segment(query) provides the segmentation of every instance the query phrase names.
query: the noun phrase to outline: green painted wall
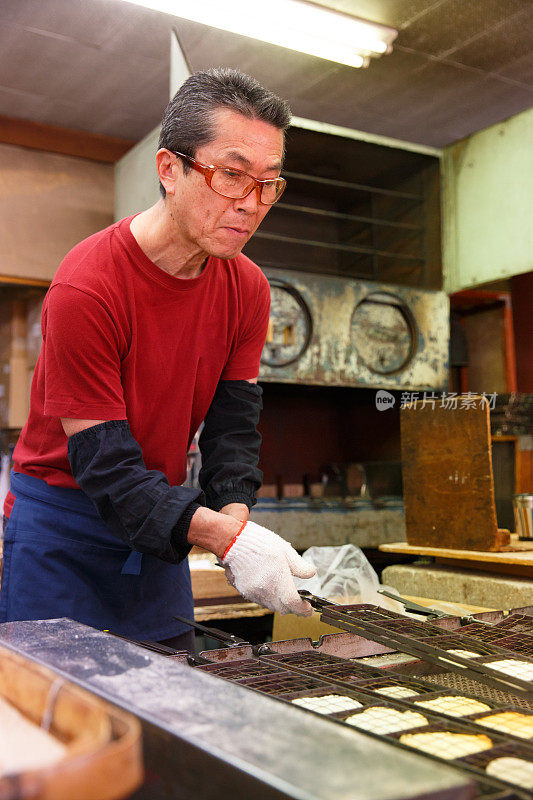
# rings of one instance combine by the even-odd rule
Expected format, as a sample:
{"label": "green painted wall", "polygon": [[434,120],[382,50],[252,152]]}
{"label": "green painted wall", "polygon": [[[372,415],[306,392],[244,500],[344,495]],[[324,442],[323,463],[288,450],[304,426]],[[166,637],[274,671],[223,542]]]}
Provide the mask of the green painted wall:
{"label": "green painted wall", "polygon": [[480,132],[445,149],[443,156],[443,264],[445,289],[450,292],[505,278],[533,270],[533,108]]}

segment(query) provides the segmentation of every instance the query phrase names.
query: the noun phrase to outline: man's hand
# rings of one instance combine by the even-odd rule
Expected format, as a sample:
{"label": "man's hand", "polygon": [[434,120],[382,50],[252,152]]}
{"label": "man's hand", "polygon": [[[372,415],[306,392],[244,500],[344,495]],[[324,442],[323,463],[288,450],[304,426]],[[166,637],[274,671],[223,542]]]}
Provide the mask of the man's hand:
{"label": "man's hand", "polygon": [[289,543],[271,531],[252,522],[243,524],[230,514],[217,512],[203,507],[195,511],[190,524],[188,538],[189,543],[198,545],[218,556],[225,569],[228,581],[247,599],[283,614],[290,613],[306,616],[312,615],[312,607],[299,596],[292,577],[311,578],[316,572],[315,567],[301,558]]}
{"label": "man's hand", "polygon": [[228,515],[242,522],[248,521],[249,517],[249,511],[248,506],[242,503],[231,503],[220,509],[220,513]]}
{"label": "man's hand", "polygon": [[225,568],[228,579],[245,598],[282,614],[292,613],[302,616],[309,616],[313,613],[311,605],[300,597],[293,582],[293,576],[306,579],[312,577],[316,572],[315,567],[299,556],[289,543],[271,531],[253,522],[247,522],[223,555],[222,564]]}

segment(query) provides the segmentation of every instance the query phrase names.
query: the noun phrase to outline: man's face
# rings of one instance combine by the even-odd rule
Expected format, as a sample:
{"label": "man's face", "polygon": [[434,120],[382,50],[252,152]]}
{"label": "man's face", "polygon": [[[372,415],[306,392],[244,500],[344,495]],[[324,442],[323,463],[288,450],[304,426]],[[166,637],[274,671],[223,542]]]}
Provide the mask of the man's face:
{"label": "man's face", "polygon": [[[178,158],[173,170],[175,179],[175,195],[167,197],[173,217],[186,241],[209,255],[225,259],[237,256],[263,220],[270,207],[259,203],[255,189],[245,199],[237,200],[223,197],[214,192],[207,184],[203,175],[191,169],[187,175],[183,174],[182,160]],[[228,109],[218,109],[213,117],[217,136],[213,141],[199,148],[195,155],[196,160],[205,165],[233,167],[246,172],[258,179],[272,179],[279,176],[283,149],[283,133],[272,125],[258,120],[252,120]]]}

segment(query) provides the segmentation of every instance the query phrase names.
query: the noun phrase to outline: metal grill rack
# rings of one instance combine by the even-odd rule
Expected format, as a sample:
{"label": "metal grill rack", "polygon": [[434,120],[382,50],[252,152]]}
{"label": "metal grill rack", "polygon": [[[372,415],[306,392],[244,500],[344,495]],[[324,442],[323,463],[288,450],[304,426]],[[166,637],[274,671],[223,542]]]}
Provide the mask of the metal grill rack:
{"label": "metal grill rack", "polygon": [[[254,658],[237,661],[196,665],[196,669],[213,674],[219,677],[269,695],[277,695],[289,692],[339,692],[338,686],[328,685],[324,678],[304,672],[295,671],[290,668],[284,668],[278,656],[270,663],[263,658]],[[302,660],[305,664],[308,660],[315,661],[343,661],[329,656],[322,656],[316,653],[304,654]],[[290,655],[285,657],[291,663],[299,660]]]}
{"label": "metal grill rack", "polygon": [[[446,686],[448,675],[441,675],[443,685],[435,685],[433,681],[398,676],[388,670],[378,669],[335,656],[310,650],[293,653],[269,653],[246,660],[207,664],[203,669],[228,679],[240,682],[249,678],[277,675],[275,682],[264,684],[276,686],[286,671],[332,684],[347,691],[356,686],[374,698],[377,693],[382,700],[388,693],[379,691],[388,685],[394,700],[408,708],[416,709],[419,704],[428,700],[441,717],[450,719],[465,718],[480,713],[498,709],[498,705],[514,705],[516,712],[520,711],[515,699],[507,694],[498,697],[498,690],[491,690],[496,696],[482,696],[483,708],[479,708],[480,696],[479,686],[460,686],[459,696],[454,701],[454,695]],[[443,634],[440,630],[438,640],[441,647],[461,644],[453,634]],[[484,652],[492,651],[493,655],[499,651],[475,642],[473,646],[479,650],[478,657],[482,658]],[[518,739],[524,736],[524,727],[521,723]],[[425,632],[426,625],[420,625],[415,630]],[[529,712],[531,707],[528,702],[524,707]],[[405,695],[405,691],[412,692],[411,698]],[[258,682],[254,681],[250,688],[255,688]],[[263,684],[257,686],[258,690],[263,691]],[[291,677],[291,686],[297,685]],[[422,694],[423,700],[417,699]]]}
{"label": "metal grill rack", "polygon": [[514,632],[514,626],[507,626],[502,623],[495,625],[488,625],[476,622],[472,622],[460,628],[460,633],[477,638],[485,642],[491,642],[500,640],[512,636]]}
{"label": "metal grill rack", "polygon": [[[510,774],[508,780],[486,772],[486,766],[495,759],[504,755],[512,755],[525,761],[522,771],[527,773],[533,766],[532,754],[515,743],[503,743],[492,736],[469,732],[468,728],[448,725],[444,728],[438,725],[430,725],[424,728],[419,728],[406,732],[390,733],[390,739],[397,739],[398,743],[408,748],[457,765],[474,769],[479,775],[509,786],[518,792],[531,788],[520,781],[520,770]],[[480,748],[479,752],[461,756],[462,746]],[[528,792],[525,796],[530,798],[532,793]]]}
{"label": "metal grill rack", "polygon": [[[359,707],[351,710],[340,710],[335,706],[335,702],[331,700],[331,708],[325,703],[323,708],[307,708],[313,712],[332,717],[337,720],[344,721],[348,715],[362,712],[365,708],[379,708],[392,709],[399,714],[416,715],[404,730],[413,730],[413,721],[420,722],[421,727],[426,728],[430,723],[440,728],[452,729],[458,732],[471,732],[478,735],[483,734],[503,744],[505,740],[501,732],[495,731],[481,730],[468,720],[449,719],[437,712],[410,704],[385,696],[378,696],[367,687],[359,685],[347,688],[334,683],[329,684],[319,679],[293,675],[287,672],[266,676],[238,679],[238,683],[270,695],[274,695],[287,702],[292,702],[296,699],[328,697],[332,695],[339,697],[347,697],[355,701]],[[377,723],[369,731],[384,736],[388,731],[381,732]],[[428,698],[445,695],[444,692],[427,693]],[[389,683],[384,678],[383,683]]]}
{"label": "metal grill rack", "polygon": [[[383,737],[391,737],[399,740],[404,733],[425,732],[445,732],[480,737],[484,740],[486,749],[490,748],[495,744],[500,745],[506,743],[501,735],[492,735],[487,732],[481,733],[477,729],[462,721],[441,720],[435,713],[420,709],[412,709],[398,708],[395,702],[375,701],[354,712],[347,711],[336,714],[335,718],[339,719],[358,728]],[[366,723],[364,712],[370,709],[393,709],[398,718],[398,723],[388,721],[385,714],[381,723],[379,713],[373,713]],[[430,751],[429,755],[436,755],[442,760],[454,760],[458,757],[452,745],[442,747],[439,753]],[[357,717],[361,716],[361,725],[357,724]]]}
{"label": "metal grill rack", "polygon": [[519,795],[511,790],[506,790],[502,791],[499,789],[495,790],[493,786],[477,780],[478,798],[483,798],[483,800],[519,800],[524,795]]}
{"label": "metal grill rack", "polygon": [[[279,683],[271,692],[267,686],[267,693],[275,695],[278,700],[292,703],[303,698],[317,698],[334,695],[350,698],[361,704],[359,708],[339,711],[333,705],[328,709],[328,703],[322,704],[321,710],[309,707],[304,709],[312,713],[318,713],[344,725],[350,725],[372,736],[389,741],[397,746],[412,750],[411,746],[400,741],[401,736],[406,733],[425,732],[447,732],[472,737],[474,741],[481,741],[489,747],[494,744],[498,750],[507,744],[503,736],[482,730],[464,721],[452,722],[440,719],[438,714],[421,709],[407,709],[393,699],[372,697],[360,690],[359,686],[351,690],[341,692],[338,686],[323,686],[314,690],[306,691],[301,688],[297,691],[279,692]],[[476,780],[481,796],[501,800],[505,799],[530,797],[519,790],[513,793],[502,791],[504,784],[485,775],[484,771],[467,762],[463,765],[461,759],[448,759],[444,756],[430,753],[424,754],[438,761],[444,760],[465,770]],[[387,729],[390,725],[384,718],[380,729],[379,718],[387,713],[395,716],[403,730],[391,731]],[[360,725],[352,724],[361,716]],[[372,715],[366,724],[362,721]],[[255,680],[253,688],[259,688]],[[528,750],[530,759],[533,753]]]}
{"label": "metal grill rack", "polygon": [[[391,675],[391,677],[385,677],[371,681],[363,681],[356,686],[359,691],[371,692],[385,698],[389,697],[396,701],[411,706],[440,697],[452,698],[456,696],[449,689],[415,678],[407,678]],[[461,692],[460,701],[455,709],[450,703],[450,713],[441,708],[437,709],[440,714],[454,718],[459,717],[466,717],[478,712],[474,711],[468,711],[468,707],[480,702],[487,706],[486,714],[492,709],[500,707],[496,701],[481,700],[473,695]],[[473,703],[467,703],[470,699]]]}
{"label": "metal grill rack", "polygon": [[384,669],[378,678],[361,681],[358,687],[362,690],[372,691],[380,693],[381,689],[389,687],[396,687],[408,690],[412,692],[412,696],[421,695],[438,691],[438,688],[426,681],[415,677],[406,677],[400,676],[391,671]]}
{"label": "metal grill rack", "polygon": [[[379,626],[384,630],[400,633],[407,636],[422,638],[436,637],[446,635],[447,631],[432,624],[403,618],[402,620],[394,620],[379,622]],[[351,614],[351,616],[358,618],[360,614]],[[364,618],[366,622],[366,614]]]}
{"label": "metal grill rack", "polygon": [[365,618],[380,624],[389,620],[406,621],[406,616],[385,608],[379,606],[368,604],[347,604],[349,605],[335,606],[347,612],[359,612],[365,615]]}
{"label": "metal grill rack", "polygon": [[[511,678],[515,681],[524,684],[530,688],[530,697],[533,701],[533,660],[523,656],[518,656],[514,653],[498,648],[500,653],[478,660],[477,664],[492,675],[497,673]],[[508,670],[503,668],[505,662],[513,662],[509,666]],[[524,680],[524,676],[527,676],[527,680]]]}
{"label": "metal grill rack", "polygon": [[521,656],[525,655],[533,661],[533,636],[529,636],[517,633],[499,641],[498,646],[513,653],[519,654]]}
{"label": "metal grill rack", "polygon": [[[377,702],[376,694],[383,703],[391,700],[398,705],[415,711],[436,713],[441,717],[453,720],[461,719],[474,721],[474,715],[486,715],[501,709],[497,701],[484,699],[480,701],[478,697],[463,692],[459,695],[453,695],[450,690],[419,679],[400,677],[393,673],[385,676],[383,671],[376,671],[378,675],[371,678],[368,673],[369,668],[362,665],[353,664],[332,656],[322,656],[318,653],[294,653],[289,655],[265,656],[261,660],[268,659],[270,664],[282,665],[289,670],[295,669],[319,680],[324,680],[336,685],[338,690],[357,691],[359,699],[366,693],[367,697],[366,702]],[[379,690],[390,687],[412,691],[413,695],[400,697],[398,692],[385,694]],[[525,727],[523,719],[515,738],[523,740]],[[509,706],[508,702],[503,704],[506,709],[519,713],[520,709]],[[533,720],[531,709],[521,713]],[[430,708],[424,706],[420,703],[431,703]],[[513,731],[509,730],[506,735],[513,736]],[[484,710],[478,706],[480,702],[484,705]]]}
{"label": "metal grill rack", "polygon": [[470,717],[471,721],[489,730],[494,730],[505,733],[515,738],[527,740],[529,745],[533,748],[533,711],[526,709],[518,709],[513,706],[499,706],[493,708],[491,712],[480,713]]}
{"label": "metal grill rack", "polygon": [[[501,693],[482,684],[473,685],[474,681],[467,681],[457,686],[446,687],[446,677],[459,678],[455,673],[440,676],[410,677],[395,675],[393,671],[384,670],[388,675],[372,680],[362,681],[357,684],[357,690],[391,698],[408,708],[432,710],[442,716],[452,720],[458,718],[478,724],[487,729],[478,719],[493,716],[501,712],[507,712],[505,734],[519,741],[525,741],[529,747],[533,747],[533,704],[515,696]],[[482,702],[486,710],[476,710],[476,704]],[[456,688],[458,692],[454,693],[449,688]],[[429,708],[421,704],[430,702]]]}
{"label": "metal grill rack", "polygon": [[248,659],[244,660],[218,663],[203,664],[197,667],[199,669],[229,680],[237,680],[241,678],[259,676],[273,674],[280,671],[258,659]]}
{"label": "metal grill rack", "polygon": [[[453,635],[434,637],[434,627],[427,623],[417,623],[425,630],[429,631],[429,636],[425,638],[409,636],[390,625],[385,628],[367,620],[364,613],[345,607],[328,605],[319,598],[315,598],[317,607],[322,611],[321,620],[336,627],[358,634],[396,650],[408,653],[420,659],[441,667],[446,671],[450,669],[463,671],[470,678],[480,680],[505,691],[518,691],[526,693],[529,699],[533,700],[533,680],[523,680],[517,673],[512,675],[496,672],[484,656],[490,655],[493,662],[507,658],[514,655],[501,648],[474,640],[470,637],[462,637],[456,631]],[[459,654],[461,650],[478,651],[480,658],[469,659]],[[533,667],[533,660],[522,656],[520,661]]]}
{"label": "metal grill rack", "polygon": [[[447,652],[451,650],[474,652],[478,657],[489,656],[499,656],[502,652],[501,648],[493,644],[470,637],[465,637],[457,633],[446,635],[441,635],[440,631],[438,636],[431,635],[431,646]],[[420,637],[422,641],[430,637]]]}
{"label": "metal grill rack", "polygon": [[273,674],[247,678],[238,679],[236,682],[245,687],[251,689],[273,696],[282,695],[293,692],[301,692],[326,688],[330,691],[338,691],[338,687],[332,686],[308,676],[300,675],[287,671]]}
{"label": "metal grill rack", "polygon": [[279,668],[285,668],[325,680],[331,680],[355,682],[371,678],[381,677],[383,671],[366,665],[357,664],[349,660],[316,652],[307,652],[269,655],[260,656],[261,660],[273,666],[277,664]]}
{"label": "metal grill rack", "polygon": [[[471,623],[452,632],[447,631],[433,623],[402,619],[386,620],[377,622],[382,630],[397,634],[412,637],[420,641],[427,639],[439,640],[431,643],[443,649],[468,649],[482,655],[498,655],[501,651],[499,645],[490,645],[493,642],[511,638],[512,634],[507,630],[500,630],[498,626],[491,626],[481,623]],[[369,621],[366,613],[361,614],[359,610],[351,611],[349,606],[344,607],[332,607],[337,611],[341,611],[349,614],[350,618],[361,620],[364,624]],[[480,641],[470,643],[470,639],[463,639],[464,633]],[[523,636],[525,643],[529,643],[529,637]],[[329,608],[325,611],[329,614]]]}
{"label": "metal grill rack", "polygon": [[445,672],[436,674],[428,674],[424,676],[424,680],[430,683],[434,683],[440,687],[445,687],[461,693],[476,697],[486,702],[496,702],[504,705],[511,704],[516,707],[529,710],[533,707],[531,701],[523,695],[515,694],[495,688],[479,681],[466,676],[457,672]]}
{"label": "metal grill rack", "polygon": [[509,759],[516,759],[525,763],[521,764],[506,763],[507,778],[502,771],[497,779],[512,786],[515,790],[517,786],[528,791],[527,796],[531,798],[533,791],[533,758],[527,750],[513,743],[496,746],[490,750],[467,756],[461,759],[462,763],[473,766],[478,770],[483,771],[491,777],[495,777],[493,772],[491,775],[490,766],[496,759],[504,758]]}
{"label": "metal grill rack", "polygon": [[[512,627],[512,629],[522,632],[528,632],[533,633],[533,617],[528,615],[514,614],[508,618],[507,622],[509,627]],[[504,624],[502,621],[502,628]]]}
{"label": "metal grill rack", "polygon": [[[428,681],[391,674],[386,670],[378,670],[337,657],[314,652],[266,655],[238,662],[215,663],[196,667],[284,702],[307,698],[306,711],[326,716],[340,724],[347,725],[346,719],[366,713],[394,715],[405,722],[405,730],[395,731],[380,730],[374,717],[370,730],[363,726],[366,733],[406,749],[413,748],[400,739],[403,734],[441,732],[473,737],[472,741],[482,741],[494,754],[509,746],[514,750],[520,750],[526,759],[533,760],[531,742],[519,742],[509,745],[509,734],[479,726],[477,718],[504,710],[492,702],[487,703],[489,711],[458,719],[415,704],[421,694],[424,700],[446,697],[450,693]],[[492,800],[530,800],[531,794],[526,790],[488,775],[478,762],[461,757],[449,760],[441,754],[424,753],[428,757],[449,763],[467,773],[477,782],[480,796]],[[392,698],[377,694],[376,690],[388,685],[410,687],[419,694],[409,698]],[[346,698],[358,707],[340,710],[337,704],[347,702]],[[320,707],[308,707],[321,698]]]}
{"label": "metal grill rack", "polygon": [[[499,756],[502,752],[517,753],[527,762],[533,764],[533,752],[517,743],[509,743],[499,736],[490,731],[481,732],[477,727],[464,722],[443,722],[434,714],[423,711],[421,716],[427,718],[427,724],[409,726],[409,717],[405,717],[405,728],[401,730],[387,730],[385,720],[380,730],[378,709],[386,707],[395,708],[395,704],[391,703],[385,704],[380,702],[357,710],[337,713],[331,716],[341,722],[352,725],[369,734],[386,740],[413,751],[421,752],[434,759],[465,768],[473,773],[483,784],[486,780],[494,786],[509,784],[520,797],[531,797],[531,794],[522,794],[524,788],[509,781],[502,782],[495,776],[487,775],[484,767],[485,763]],[[458,746],[458,739],[464,745],[486,749],[468,756],[461,756],[462,749]],[[430,734],[445,735],[439,740],[431,739]],[[362,721],[372,713],[370,709],[374,710],[372,717],[365,722]],[[362,717],[358,726],[356,722],[358,717]],[[402,718],[399,718],[398,726],[402,725]],[[429,747],[425,743],[430,739]]]}
{"label": "metal grill rack", "polygon": [[533,657],[533,635],[518,631],[514,626],[505,627],[498,625],[491,627],[480,624],[473,623],[460,629],[460,633],[481,641],[486,643],[495,642],[497,646],[513,652]]}
{"label": "metal grill rack", "polygon": [[[506,730],[491,729],[520,741],[526,740],[526,745],[533,750],[533,710],[530,708],[522,710],[511,705],[500,704],[495,700],[485,698],[481,700],[476,696],[462,692],[454,694],[449,690],[420,679],[399,677],[393,674],[387,677],[357,682],[356,689],[360,698],[361,693],[366,693],[375,700],[392,700],[396,705],[422,713],[433,713],[452,721],[462,720],[480,726],[478,733],[485,732],[490,728],[477,720],[493,717],[500,713],[507,713],[506,719],[507,723]],[[481,702],[486,709],[478,707]]]}
{"label": "metal grill rack", "polygon": [[309,651],[299,651],[291,653],[271,653],[261,656],[261,659],[267,663],[277,664],[287,666],[307,667],[316,668],[328,665],[346,664],[346,659],[332,655],[311,650]]}
{"label": "metal grill rack", "polygon": [[[335,714],[340,710],[354,710],[364,705],[364,700],[360,699],[358,694],[350,690],[345,690],[333,685],[330,686],[322,684],[318,689],[303,691],[295,691],[280,695],[279,698],[287,702],[294,703],[298,706],[322,715],[330,716]],[[339,709],[340,699],[345,708]]]}
{"label": "metal grill rack", "polygon": [[[384,676],[382,672],[348,662],[343,659],[313,652],[268,656],[229,664],[215,664],[198,667],[251,689],[287,702],[307,698],[307,710],[327,716],[340,722],[367,709],[392,709],[392,713],[407,721],[406,730],[420,729],[424,731],[436,730],[460,733],[472,736],[483,737],[497,744],[504,744],[506,740],[501,732],[478,727],[474,718],[463,718],[458,721],[449,711],[443,714],[441,709],[429,709],[419,706],[418,702],[438,700],[449,697],[449,693],[421,680],[411,679],[390,675]],[[410,698],[392,698],[378,694],[378,690],[384,686],[409,687],[418,693]],[[371,723],[370,733],[387,738],[389,731],[380,731],[375,719]],[[346,684],[352,675],[354,666],[358,675],[358,682],[346,689]],[[499,711],[496,705],[487,703],[487,709],[477,717]],[[268,670],[258,674],[257,662],[262,665],[268,659]],[[339,702],[344,703],[352,699],[352,709],[339,709]],[[369,678],[368,672],[379,672],[380,677]],[[383,711],[377,711],[378,720]],[[319,708],[312,700],[319,701]],[[295,674],[294,670],[303,670]]]}
{"label": "metal grill rack", "polygon": [[[379,669],[343,658],[311,650],[287,653],[255,652],[255,657],[244,661],[218,662],[197,667],[284,702],[299,700],[304,711],[321,714],[340,724],[351,725],[360,717],[361,729],[371,735],[412,751],[420,740],[401,739],[406,735],[439,733],[447,743],[460,741],[476,744],[486,750],[462,756],[463,751],[443,751],[442,740],[438,741],[439,752],[420,751],[429,757],[465,771],[476,781],[481,797],[493,800],[531,800],[532,794],[528,788],[486,773],[485,765],[503,753],[516,753],[533,767],[533,739],[528,736],[533,716],[533,693],[525,691],[521,684],[528,683],[512,676],[491,677],[491,663],[509,659],[532,663],[530,659],[517,659],[517,655],[498,646],[502,640],[489,635],[489,642],[456,629],[448,630],[426,623],[420,623],[377,608],[323,606],[322,611],[326,621],[350,631],[440,665],[443,673],[422,678],[400,675],[387,668]],[[514,733],[507,728],[500,730],[485,725],[485,720],[509,713],[521,723],[522,729]],[[485,626],[489,634],[498,627],[507,640],[515,634],[512,626]],[[391,687],[410,691],[414,694],[393,697],[378,690]],[[386,715],[403,721],[402,730],[391,730]],[[477,654],[473,659],[462,658],[447,650],[467,650]],[[461,704],[460,715],[449,704],[458,700]],[[468,700],[481,701],[487,708],[480,710]],[[362,723],[369,715],[374,716],[369,725]],[[458,690],[460,698],[453,697],[454,690]]]}
{"label": "metal grill rack", "polygon": [[354,610],[363,612],[368,615],[370,611],[383,618],[396,619],[403,622],[406,618],[404,614],[387,609],[381,606],[370,604],[348,604],[341,607],[349,611]]}
{"label": "metal grill rack", "polygon": [[320,600],[320,608],[326,606],[329,608],[335,608],[340,611],[352,613],[354,616],[361,615],[366,620],[381,625],[388,625],[393,622],[392,628],[396,625],[407,626],[410,624],[421,625],[426,629],[436,630],[441,633],[448,630],[453,631],[461,627],[461,619],[458,617],[443,615],[431,620],[431,622],[417,618],[413,618],[405,613],[399,613],[377,606],[369,604],[356,604],[338,605],[329,603],[306,593],[299,593],[311,602],[313,600]]}

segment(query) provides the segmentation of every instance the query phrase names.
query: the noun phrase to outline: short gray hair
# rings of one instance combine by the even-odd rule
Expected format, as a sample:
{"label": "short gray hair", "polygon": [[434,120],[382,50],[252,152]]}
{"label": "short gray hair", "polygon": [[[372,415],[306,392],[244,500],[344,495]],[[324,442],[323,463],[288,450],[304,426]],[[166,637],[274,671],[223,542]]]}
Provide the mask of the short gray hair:
{"label": "short gray hair", "polygon": [[[264,121],[285,133],[291,122],[291,111],[288,103],[264,87],[255,79],[237,70],[226,68],[217,68],[195,73],[185,81],[169,103],[164,113],[158,145],[158,149],[164,148],[194,157],[199,147],[214,140],[217,134],[213,122],[213,114],[217,109],[226,108],[241,114],[248,118]],[[163,197],[167,194],[160,182],[160,190]],[[191,167],[183,162],[184,171],[187,172]]]}

